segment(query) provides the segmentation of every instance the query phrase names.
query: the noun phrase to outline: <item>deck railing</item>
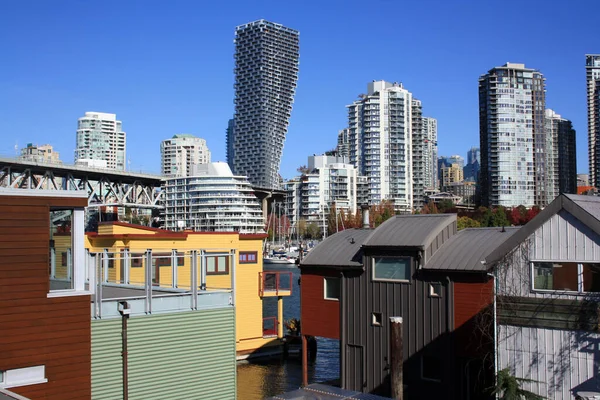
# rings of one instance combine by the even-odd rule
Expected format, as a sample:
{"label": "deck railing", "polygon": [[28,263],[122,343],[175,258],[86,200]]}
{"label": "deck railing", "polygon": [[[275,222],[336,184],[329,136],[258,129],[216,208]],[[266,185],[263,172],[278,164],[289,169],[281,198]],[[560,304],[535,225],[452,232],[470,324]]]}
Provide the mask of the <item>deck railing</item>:
{"label": "deck railing", "polygon": [[263,297],[265,294],[280,295],[292,295],[292,272],[276,271],[264,271],[259,273],[259,296]]}
{"label": "deck railing", "polygon": [[[106,248],[103,252],[95,253],[88,252],[87,285],[92,294],[92,318],[115,317],[116,308],[106,303],[125,301],[132,303],[132,313],[144,314],[187,309],[194,310],[205,307],[235,305],[235,273],[236,261],[235,249],[217,249],[157,251],[147,250],[143,252],[133,252],[128,249],[121,249],[117,252],[111,252]],[[213,287],[207,285],[207,274],[221,265],[229,265],[230,284],[225,287]]]}

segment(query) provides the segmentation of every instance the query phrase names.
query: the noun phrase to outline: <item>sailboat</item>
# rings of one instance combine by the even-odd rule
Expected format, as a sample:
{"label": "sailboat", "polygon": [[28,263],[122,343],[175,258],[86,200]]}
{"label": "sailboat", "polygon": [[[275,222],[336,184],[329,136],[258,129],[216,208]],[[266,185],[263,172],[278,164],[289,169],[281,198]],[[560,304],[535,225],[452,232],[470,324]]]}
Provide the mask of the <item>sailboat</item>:
{"label": "sailboat", "polygon": [[[273,235],[271,244],[271,248],[270,255],[266,250],[264,253],[263,260],[263,264],[282,264],[295,265],[296,261],[295,257],[291,257],[285,249],[275,250],[275,235],[276,231],[274,215],[273,211],[276,206],[275,201],[272,205],[271,220],[268,224],[269,226],[272,220],[273,224]],[[265,246],[268,244],[265,242]]]}

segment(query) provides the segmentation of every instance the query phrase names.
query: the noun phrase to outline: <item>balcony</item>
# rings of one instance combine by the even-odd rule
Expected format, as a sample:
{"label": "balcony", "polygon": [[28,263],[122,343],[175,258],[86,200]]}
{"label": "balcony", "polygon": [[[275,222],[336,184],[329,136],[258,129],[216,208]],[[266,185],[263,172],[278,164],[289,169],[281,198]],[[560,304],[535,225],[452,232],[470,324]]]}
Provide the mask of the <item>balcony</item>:
{"label": "balcony", "polygon": [[292,272],[270,271],[268,272],[259,272],[259,297],[265,297],[292,296]]}
{"label": "balcony", "polygon": [[[233,280],[234,270],[229,270],[227,287],[210,287],[210,277],[207,285],[207,258],[229,258],[228,265],[234,265],[234,251],[207,254],[201,250],[187,250],[157,253],[149,251],[141,253],[132,253],[124,249],[117,253],[89,253],[86,288],[92,292],[91,316],[95,319],[120,318],[117,306],[119,302],[128,301],[132,315],[157,314],[217,307],[234,307]],[[58,278],[51,279],[51,284]]]}

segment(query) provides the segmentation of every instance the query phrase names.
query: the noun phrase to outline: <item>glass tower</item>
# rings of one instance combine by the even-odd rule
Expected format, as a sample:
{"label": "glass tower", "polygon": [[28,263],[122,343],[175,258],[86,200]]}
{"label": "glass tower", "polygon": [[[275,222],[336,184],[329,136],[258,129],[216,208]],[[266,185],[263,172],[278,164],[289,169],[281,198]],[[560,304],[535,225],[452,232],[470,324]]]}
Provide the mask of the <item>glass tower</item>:
{"label": "glass tower", "polygon": [[479,78],[480,145],[481,153],[481,171],[480,176],[482,205],[512,207],[522,205],[529,207],[536,205],[545,206],[548,202],[546,165],[547,145],[544,122],[545,104],[545,79],[539,71],[527,68],[524,64],[508,63],[503,66],[494,68]]}
{"label": "glass tower", "polygon": [[600,54],[588,54],[586,57],[586,71],[587,93],[588,119],[588,150],[589,164],[590,184],[596,187],[600,187],[600,147],[597,142],[597,137],[600,133]]}

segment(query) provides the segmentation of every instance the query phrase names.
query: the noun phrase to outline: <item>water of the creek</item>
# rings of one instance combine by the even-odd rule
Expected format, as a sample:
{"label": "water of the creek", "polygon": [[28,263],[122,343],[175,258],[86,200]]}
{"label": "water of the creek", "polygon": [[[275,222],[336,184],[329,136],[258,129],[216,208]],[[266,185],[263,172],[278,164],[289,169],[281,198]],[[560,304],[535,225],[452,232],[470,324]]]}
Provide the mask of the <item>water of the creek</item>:
{"label": "water of the creek", "polygon": [[[237,370],[237,399],[242,400],[259,400],[299,388],[302,380],[301,360],[299,356],[291,356],[284,360],[281,356],[265,360],[238,363]],[[318,353],[315,362],[309,362],[308,371],[310,383],[317,382],[331,381],[339,378],[339,342],[335,340],[318,338]],[[265,270],[273,271],[278,270],[293,273],[292,281],[294,284],[291,297],[284,297],[284,321],[293,318],[300,318],[300,293],[298,281],[300,274],[299,268],[275,267],[265,266]],[[263,302],[263,317],[277,316],[277,298],[265,298]]]}

